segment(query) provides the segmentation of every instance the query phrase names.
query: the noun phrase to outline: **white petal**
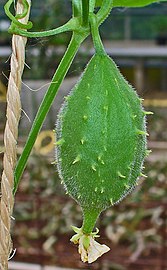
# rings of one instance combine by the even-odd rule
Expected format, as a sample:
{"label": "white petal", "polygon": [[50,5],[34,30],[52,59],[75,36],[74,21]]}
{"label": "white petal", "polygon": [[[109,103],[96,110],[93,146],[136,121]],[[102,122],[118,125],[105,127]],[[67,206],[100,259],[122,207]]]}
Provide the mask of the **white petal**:
{"label": "white petal", "polygon": [[83,237],[85,236],[82,236],[79,240],[79,244],[78,251],[81,256],[81,260],[84,262],[87,262],[88,261],[88,257],[87,252],[84,247],[83,244]]}
{"label": "white petal", "polygon": [[97,260],[97,258],[98,258],[104,254],[105,253],[109,251],[110,249],[109,247],[103,244],[104,245],[102,245],[97,242],[91,237],[90,240],[90,246],[88,248],[88,263],[91,263]]}

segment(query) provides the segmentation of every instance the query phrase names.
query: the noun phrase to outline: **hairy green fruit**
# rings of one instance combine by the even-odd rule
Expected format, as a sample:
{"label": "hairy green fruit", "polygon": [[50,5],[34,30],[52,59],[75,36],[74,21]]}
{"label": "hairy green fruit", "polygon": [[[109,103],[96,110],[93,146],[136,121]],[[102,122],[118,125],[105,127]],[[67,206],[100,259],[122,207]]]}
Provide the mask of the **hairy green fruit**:
{"label": "hairy green fruit", "polygon": [[146,154],[146,136],[145,113],[141,105],[141,100],[133,89],[127,82],[120,73],[114,62],[106,55],[95,54],[87,66],[83,75],[63,104],[58,117],[57,126],[57,139],[56,156],[58,167],[58,171],[68,193],[81,205],[84,215],[83,232],[87,234],[91,233],[99,213],[108,207],[121,201],[136,185],[141,172],[143,161]]}

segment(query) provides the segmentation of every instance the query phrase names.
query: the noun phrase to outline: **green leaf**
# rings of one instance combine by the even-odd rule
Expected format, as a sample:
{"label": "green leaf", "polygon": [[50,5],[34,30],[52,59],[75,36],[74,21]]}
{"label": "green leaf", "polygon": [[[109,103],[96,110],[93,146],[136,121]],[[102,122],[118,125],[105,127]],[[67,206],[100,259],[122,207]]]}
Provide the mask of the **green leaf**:
{"label": "green leaf", "polygon": [[[155,0],[114,0],[113,3],[113,7],[141,7],[149,5],[153,3],[167,2],[166,0],[159,0],[161,1]],[[99,2],[98,0],[97,2]]]}
{"label": "green leaf", "polygon": [[100,7],[102,4],[103,0],[96,0],[96,7]]}

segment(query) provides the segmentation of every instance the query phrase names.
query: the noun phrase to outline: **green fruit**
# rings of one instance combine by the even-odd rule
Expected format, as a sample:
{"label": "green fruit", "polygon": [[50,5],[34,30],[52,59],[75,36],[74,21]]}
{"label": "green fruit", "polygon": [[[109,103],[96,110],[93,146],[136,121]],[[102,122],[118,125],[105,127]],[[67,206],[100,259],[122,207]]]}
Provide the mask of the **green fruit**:
{"label": "green fruit", "polygon": [[146,154],[146,135],[145,113],[141,105],[141,101],[134,90],[127,82],[120,73],[114,62],[106,55],[95,54],[87,66],[81,78],[65,101],[59,113],[56,130],[58,143],[56,149],[56,156],[58,167],[58,171],[68,193],[81,205],[84,216],[84,221],[82,229],[85,234],[90,234],[94,227],[98,215],[106,208],[121,201],[136,185],[141,172],[143,161]]}

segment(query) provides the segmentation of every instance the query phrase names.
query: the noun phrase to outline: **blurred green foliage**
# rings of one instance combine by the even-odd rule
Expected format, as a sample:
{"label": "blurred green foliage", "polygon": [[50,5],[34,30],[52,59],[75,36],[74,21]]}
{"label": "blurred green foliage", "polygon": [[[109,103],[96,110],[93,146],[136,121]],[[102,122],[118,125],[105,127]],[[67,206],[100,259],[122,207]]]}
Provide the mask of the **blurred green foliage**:
{"label": "blurred green foliage", "polygon": [[[101,34],[104,39],[117,40],[123,40],[127,38],[132,40],[155,40],[159,34],[162,27],[167,33],[167,19],[166,21],[167,4],[154,4],[150,6],[143,8],[116,8],[112,10],[111,14],[101,27]],[[130,35],[127,37],[127,31]]]}
{"label": "blurred green foliage", "polygon": [[[101,27],[101,35],[103,39],[112,40],[122,40],[127,39],[134,40],[156,40],[158,36],[164,35],[167,36],[167,19],[166,21],[167,3],[156,4],[143,8],[114,8],[111,13],[111,14]],[[64,33],[53,37],[29,39],[28,40],[29,47],[27,47],[27,63],[34,72],[25,69],[24,77],[28,79],[50,79],[54,73],[70,38],[70,33]],[[31,19],[34,25],[31,31],[39,31],[52,29],[65,23],[71,17],[71,1],[63,0],[55,0],[41,1],[37,0],[32,2]],[[5,2],[6,1],[2,0],[0,4],[0,45],[6,45],[10,43],[11,39],[11,35],[5,30],[1,30],[1,23],[4,21],[9,21],[5,15],[3,9]],[[80,65],[83,67],[87,59],[81,59]],[[73,70],[78,69],[78,64],[74,61]]]}

